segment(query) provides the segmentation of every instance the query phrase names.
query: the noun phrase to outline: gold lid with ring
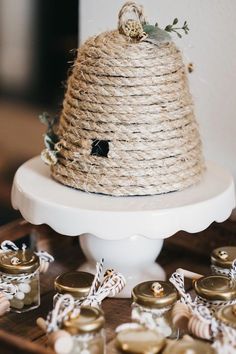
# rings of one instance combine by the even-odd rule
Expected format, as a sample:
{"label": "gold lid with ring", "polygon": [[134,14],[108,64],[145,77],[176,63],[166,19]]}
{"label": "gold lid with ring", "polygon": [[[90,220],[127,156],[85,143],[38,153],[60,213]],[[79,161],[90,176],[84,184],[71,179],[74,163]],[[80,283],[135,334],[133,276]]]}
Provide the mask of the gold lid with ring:
{"label": "gold lid with ring", "polygon": [[169,341],[169,344],[168,344],[163,352],[163,354],[190,354],[188,353],[195,354],[213,354],[217,353],[215,351],[210,344],[199,340],[196,340],[190,337],[189,339],[182,338],[184,339],[177,341]]}
{"label": "gold lid with ring", "polygon": [[219,309],[216,314],[217,319],[229,326],[236,329],[236,305],[227,305],[229,306],[225,306]]}
{"label": "gold lid with ring", "polygon": [[171,283],[162,281],[148,281],[141,283],[134,287],[132,291],[132,300],[136,303],[142,306],[151,308],[155,309],[159,309],[173,305],[178,299],[178,294],[176,289]]}
{"label": "gold lid with ring", "polygon": [[79,315],[76,317],[69,317],[69,319],[65,320],[62,325],[62,328],[68,332],[72,335],[82,334],[83,333],[94,332],[98,331],[104,327],[104,325],[105,321],[103,312],[101,310],[94,307],[90,307],[84,306],[85,307],[81,307]]}
{"label": "gold lid with ring", "polygon": [[224,247],[220,247],[213,250],[211,254],[211,263],[216,266],[224,268],[231,268],[232,266],[233,261],[236,259],[236,247],[232,246],[226,246]]}
{"label": "gold lid with ring", "polygon": [[159,353],[164,346],[166,342],[164,335],[159,334],[155,331],[143,328],[138,328],[136,329],[130,329],[124,330],[118,333],[116,339],[116,347],[120,350],[125,353],[138,354],[143,354],[150,353],[154,354]]}
{"label": "gold lid with ring", "polygon": [[17,274],[32,273],[38,269],[40,265],[40,261],[38,256],[35,253],[28,249],[21,249],[23,250],[12,251],[14,250],[5,251],[0,254],[0,271],[7,274]]}
{"label": "gold lid with ring", "polygon": [[54,287],[56,291],[62,294],[68,293],[72,295],[74,297],[78,299],[82,298],[87,296],[89,292],[94,279],[94,275],[90,273],[86,272],[76,271],[70,271],[60,275],[55,279],[54,283]]}
{"label": "gold lid with ring", "polygon": [[236,283],[229,278],[229,277],[222,275],[209,275],[211,276],[206,276],[193,281],[193,286],[197,294],[198,295],[203,298],[207,300],[211,300],[228,301],[236,299]]}

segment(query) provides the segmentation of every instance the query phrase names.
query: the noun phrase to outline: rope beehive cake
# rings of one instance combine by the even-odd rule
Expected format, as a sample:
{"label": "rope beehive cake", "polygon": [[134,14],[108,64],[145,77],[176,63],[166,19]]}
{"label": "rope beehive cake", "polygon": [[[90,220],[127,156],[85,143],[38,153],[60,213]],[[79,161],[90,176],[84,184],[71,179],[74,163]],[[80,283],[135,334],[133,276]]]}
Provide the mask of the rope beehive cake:
{"label": "rope beehive cake", "polygon": [[[118,196],[158,194],[181,190],[194,184],[200,180],[204,169],[204,163],[201,150],[201,142],[194,114],[192,99],[189,91],[186,72],[180,51],[169,37],[162,39],[164,31],[158,29],[161,39],[156,43],[149,39],[143,30],[145,22],[142,7],[130,2],[124,5],[119,14],[118,30],[102,33],[87,40],[78,51],[78,55],[69,78],[61,115],[57,131],[58,139],[55,150],[57,156],[51,167],[51,172],[54,179],[66,185],[85,191]],[[135,20],[129,17],[132,13],[136,16]]]}

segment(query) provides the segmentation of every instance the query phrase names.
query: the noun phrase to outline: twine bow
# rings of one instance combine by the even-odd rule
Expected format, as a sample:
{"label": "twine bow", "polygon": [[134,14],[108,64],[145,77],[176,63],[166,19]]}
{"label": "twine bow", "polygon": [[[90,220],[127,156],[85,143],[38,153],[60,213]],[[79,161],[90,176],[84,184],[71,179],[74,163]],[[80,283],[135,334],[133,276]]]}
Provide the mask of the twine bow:
{"label": "twine bow", "polygon": [[40,251],[35,252],[35,254],[40,258],[41,262],[42,260],[46,262],[50,263],[54,262],[54,257],[47,252],[45,251],[40,250]]}
{"label": "twine bow", "polygon": [[18,287],[10,283],[11,282],[3,281],[1,278],[0,281],[0,292],[5,294],[5,295],[9,300],[13,298],[12,297],[18,292]]}
{"label": "twine bow", "polygon": [[[12,248],[14,251],[18,251],[19,249],[16,245],[16,244],[9,240],[6,240],[1,243],[1,247],[2,251],[10,251]],[[25,245],[24,243],[22,246]]]}
{"label": "twine bow", "polygon": [[[11,250],[12,248],[15,252],[19,250],[19,247],[13,242],[9,240],[6,240],[1,243],[1,250],[5,252],[7,252]],[[44,261],[50,263],[54,261],[54,257],[47,252],[45,251],[38,251],[33,253],[38,256],[40,259],[40,261]],[[19,264],[19,260],[17,257],[13,257],[12,260],[11,259],[13,265]],[[22,251],[25,251],[27,247],[23,242],[22,247]]]}
{"label": "twine bow", "polygon": [[[53,309],[48,315],[46,320],[46,324],[47,330],[48,333],[53,332],[59,329],[63,320],[65,320],[69,315],[70,313],[70,316],[76,316],[79,314],[80,310],[77,308],[75,308],[75,302],[73,297],[69,294],[64,294],[66,295],[61,296],[56,303],[55,307]],[[65,308],[64,303],[65,301],[68,304]]]}
{"label": "twine bow", "polygon": [[113,269],[107,269],[103,277],[102,281],[100,280],[104,264],[104,259],[100,260],[102,261],[96,263],[96,273],[89,293],[85,300],[82,301],[81,306],[90,306],[99,307],[101,303],[105,298],[109,296],[113,297],[117,294],[125,287],[126,281],[123,275]]}
{"label": "twine bow", "polygon": [[232,263],[232,267],[231,267],[228,275],[233,282],[235,282],[236,280],[236,258]]}
{"label": "twine bow", "polygon": [[193,302],[191,296],[187,293],[186,293],[184,285],[184,276],[181,274],[177,272],[174,272],[171,276],[169,280],[172,283],[179,293],[181,297],[181,301],[192,308],[193,308]]}

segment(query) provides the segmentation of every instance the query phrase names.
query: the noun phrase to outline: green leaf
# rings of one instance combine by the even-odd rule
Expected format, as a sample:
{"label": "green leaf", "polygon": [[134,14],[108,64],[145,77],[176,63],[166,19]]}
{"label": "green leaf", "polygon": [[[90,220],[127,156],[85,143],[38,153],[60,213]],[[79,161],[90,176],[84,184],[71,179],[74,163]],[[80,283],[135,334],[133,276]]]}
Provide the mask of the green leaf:
{"label": "green leaf", "polygon": [[145,24],[147,25],[143,25],[143,29],[145,33],[149,35],[151,33],[154,31],[155,31],[156,28],[157,27],[149,24]]}
{"label": "green leaf", "polygon": [[143,26],[143,30],[148,34],[148,37],[144,39],[144,41],[152,43],[156,45],[158,45],[161,43],[169,42],[171,41],[171,37],[166,31],[159,28],[159,27],[148,25],[148,28],[147,26]]}
{"label": "green leaf", "polygon": [[178,23],[178,19],[176,17],[173,21],[173,25],[176,25]]}
{"label": "green leaf", "polygon": [[172,31],[172,25],[168,25],[165,27],[165,31],[170,32]]}

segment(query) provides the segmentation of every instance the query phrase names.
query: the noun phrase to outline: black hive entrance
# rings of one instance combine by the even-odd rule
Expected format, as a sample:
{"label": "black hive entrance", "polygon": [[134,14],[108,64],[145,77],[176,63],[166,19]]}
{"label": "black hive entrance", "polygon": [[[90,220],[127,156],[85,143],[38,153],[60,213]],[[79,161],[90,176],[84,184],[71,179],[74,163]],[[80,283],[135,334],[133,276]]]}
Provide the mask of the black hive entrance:
{"label": "black hive entrance", "polygon": [[103,140],[93,140],[92,145],[91,155],[95,156],[106,157],[107,157],[109,150],[109,141]]}

